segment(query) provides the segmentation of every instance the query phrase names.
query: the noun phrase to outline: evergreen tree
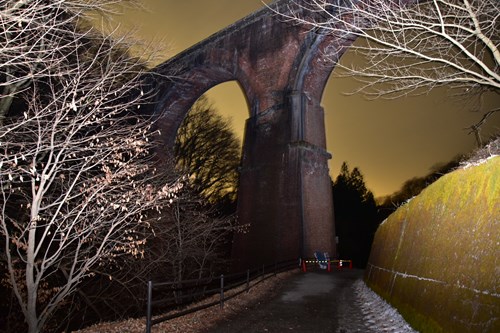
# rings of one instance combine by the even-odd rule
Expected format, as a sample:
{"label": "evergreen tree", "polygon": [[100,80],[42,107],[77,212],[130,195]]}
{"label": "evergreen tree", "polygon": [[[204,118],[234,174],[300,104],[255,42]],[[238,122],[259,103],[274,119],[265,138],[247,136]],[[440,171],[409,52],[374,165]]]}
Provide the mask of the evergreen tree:
{"label": "evergreen tree", "polygon": [[363,175],[358,168],[354,168],[351,172],[348,165],[345,161],[342,165],[341,170],[333,185],[333,194],[336,229],[339,240],[339,253],[342,259],[351,259],[357,267],[364,267],[367,262],[373,238],[377,225],[377,211],[373,193],[366,188]]}

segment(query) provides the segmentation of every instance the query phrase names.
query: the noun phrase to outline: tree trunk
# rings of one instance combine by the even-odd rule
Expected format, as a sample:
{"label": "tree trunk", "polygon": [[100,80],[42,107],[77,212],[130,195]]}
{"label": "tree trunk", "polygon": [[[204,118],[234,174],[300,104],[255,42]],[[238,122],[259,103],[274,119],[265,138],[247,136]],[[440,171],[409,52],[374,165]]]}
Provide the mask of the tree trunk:
{"label": "tree trunk", "polygon": [[2,126],[8,114],[8,112],[13,101],[14,96],[13,95],[13,91],[14,89],[9,85],[4,87],[2,92],[2,96],[0,99],[0,126]]}

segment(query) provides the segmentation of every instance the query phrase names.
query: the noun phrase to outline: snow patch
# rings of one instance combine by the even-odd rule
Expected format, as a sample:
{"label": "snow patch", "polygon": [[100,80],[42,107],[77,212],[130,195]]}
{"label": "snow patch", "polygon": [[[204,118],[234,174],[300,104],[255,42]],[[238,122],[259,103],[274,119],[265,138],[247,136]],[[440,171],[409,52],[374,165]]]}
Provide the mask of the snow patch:
{"label": "snow patch", "polygon": [[418,331],[414,330],[403,318],[395,308],[394,308],[369,288],[362,280],[357,280],[353,286],[363,314],[366,326],[375,332],[412,333],[418,333]]}
{"label": "snow patch", "polygon": [[498,155],[492,155],[486,158],[480,159],[476,161],[471,162],[467,162],[462,165],[462,168],[465,169],[475,166],[477,166],[487,162],[489,160],[495,157],[500,156]]}

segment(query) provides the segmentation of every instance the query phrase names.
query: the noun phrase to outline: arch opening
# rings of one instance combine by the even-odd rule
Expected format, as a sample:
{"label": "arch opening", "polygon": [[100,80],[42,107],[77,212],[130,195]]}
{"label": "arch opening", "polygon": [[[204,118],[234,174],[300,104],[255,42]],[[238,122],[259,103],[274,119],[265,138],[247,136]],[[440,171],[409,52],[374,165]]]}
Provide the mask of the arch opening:
{"label": "arch opening", "polygon": [[234,131],[238,136],[240,143],[240,148],[243,144],[243,138],[245,127],[245,123],[250,115],[250,110],[248,100],[241,86],[237,81],[233,80],[222,83],[213,87],[204,94],[214,103],[214,104],[219,113],[225,117],[231,119],[231,123]]}
{"label": "arch opening", "polygon": [[[175,162],[178,170],[188,175],[194,190],[212,204],[216,204],[230,213],[235,209],[235,205],[238,182],[238,170],[241,159],[242,144],[241,140],[244,123],[241,118],[245,119],[248,109],[245,97],[237,82],[233,81],[215,86],[197,99],[189,109],[177,131],[174,147]],[[235,116],[239,118],[235,121]]]}

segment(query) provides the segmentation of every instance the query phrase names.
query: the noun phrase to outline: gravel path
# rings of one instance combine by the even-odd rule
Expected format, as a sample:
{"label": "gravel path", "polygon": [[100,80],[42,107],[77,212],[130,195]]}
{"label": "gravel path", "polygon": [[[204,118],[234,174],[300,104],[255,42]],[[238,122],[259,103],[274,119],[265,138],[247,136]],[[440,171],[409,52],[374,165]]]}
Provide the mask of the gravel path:
{"label": "gravel path", "polygon": [[[367,287],[362,280],[363,270],[345,270],[330,272],[320,271],[303,273],[296,271],[284,273],[267,280],[243,294],[226,302],[223,311],[216,306],[162,323],[153,327],[152,333],[252,333],[281,332],[319,333],[323,332],[346,333],[362,332],[367,333],[414,333],[398,312]],[[139,318],[99,324],[77,332],[79,333],[145,333],[145,318]]]}
{"label": "gravel path", "polygon": [[414,332],[392,307],[388,305],[368,288],[362,281],[363,270],[346,270],[329,273],[322,271],[299,274],[290,278],[277,295],[273,297],[264,303],[257,304],[243,313],[228,317],[215,327],[203,332],[208,333],[221,333],[294,332],[309,333],[325,332],[348,333],[354,332],[373,333],[390,332],[407,333]]}

